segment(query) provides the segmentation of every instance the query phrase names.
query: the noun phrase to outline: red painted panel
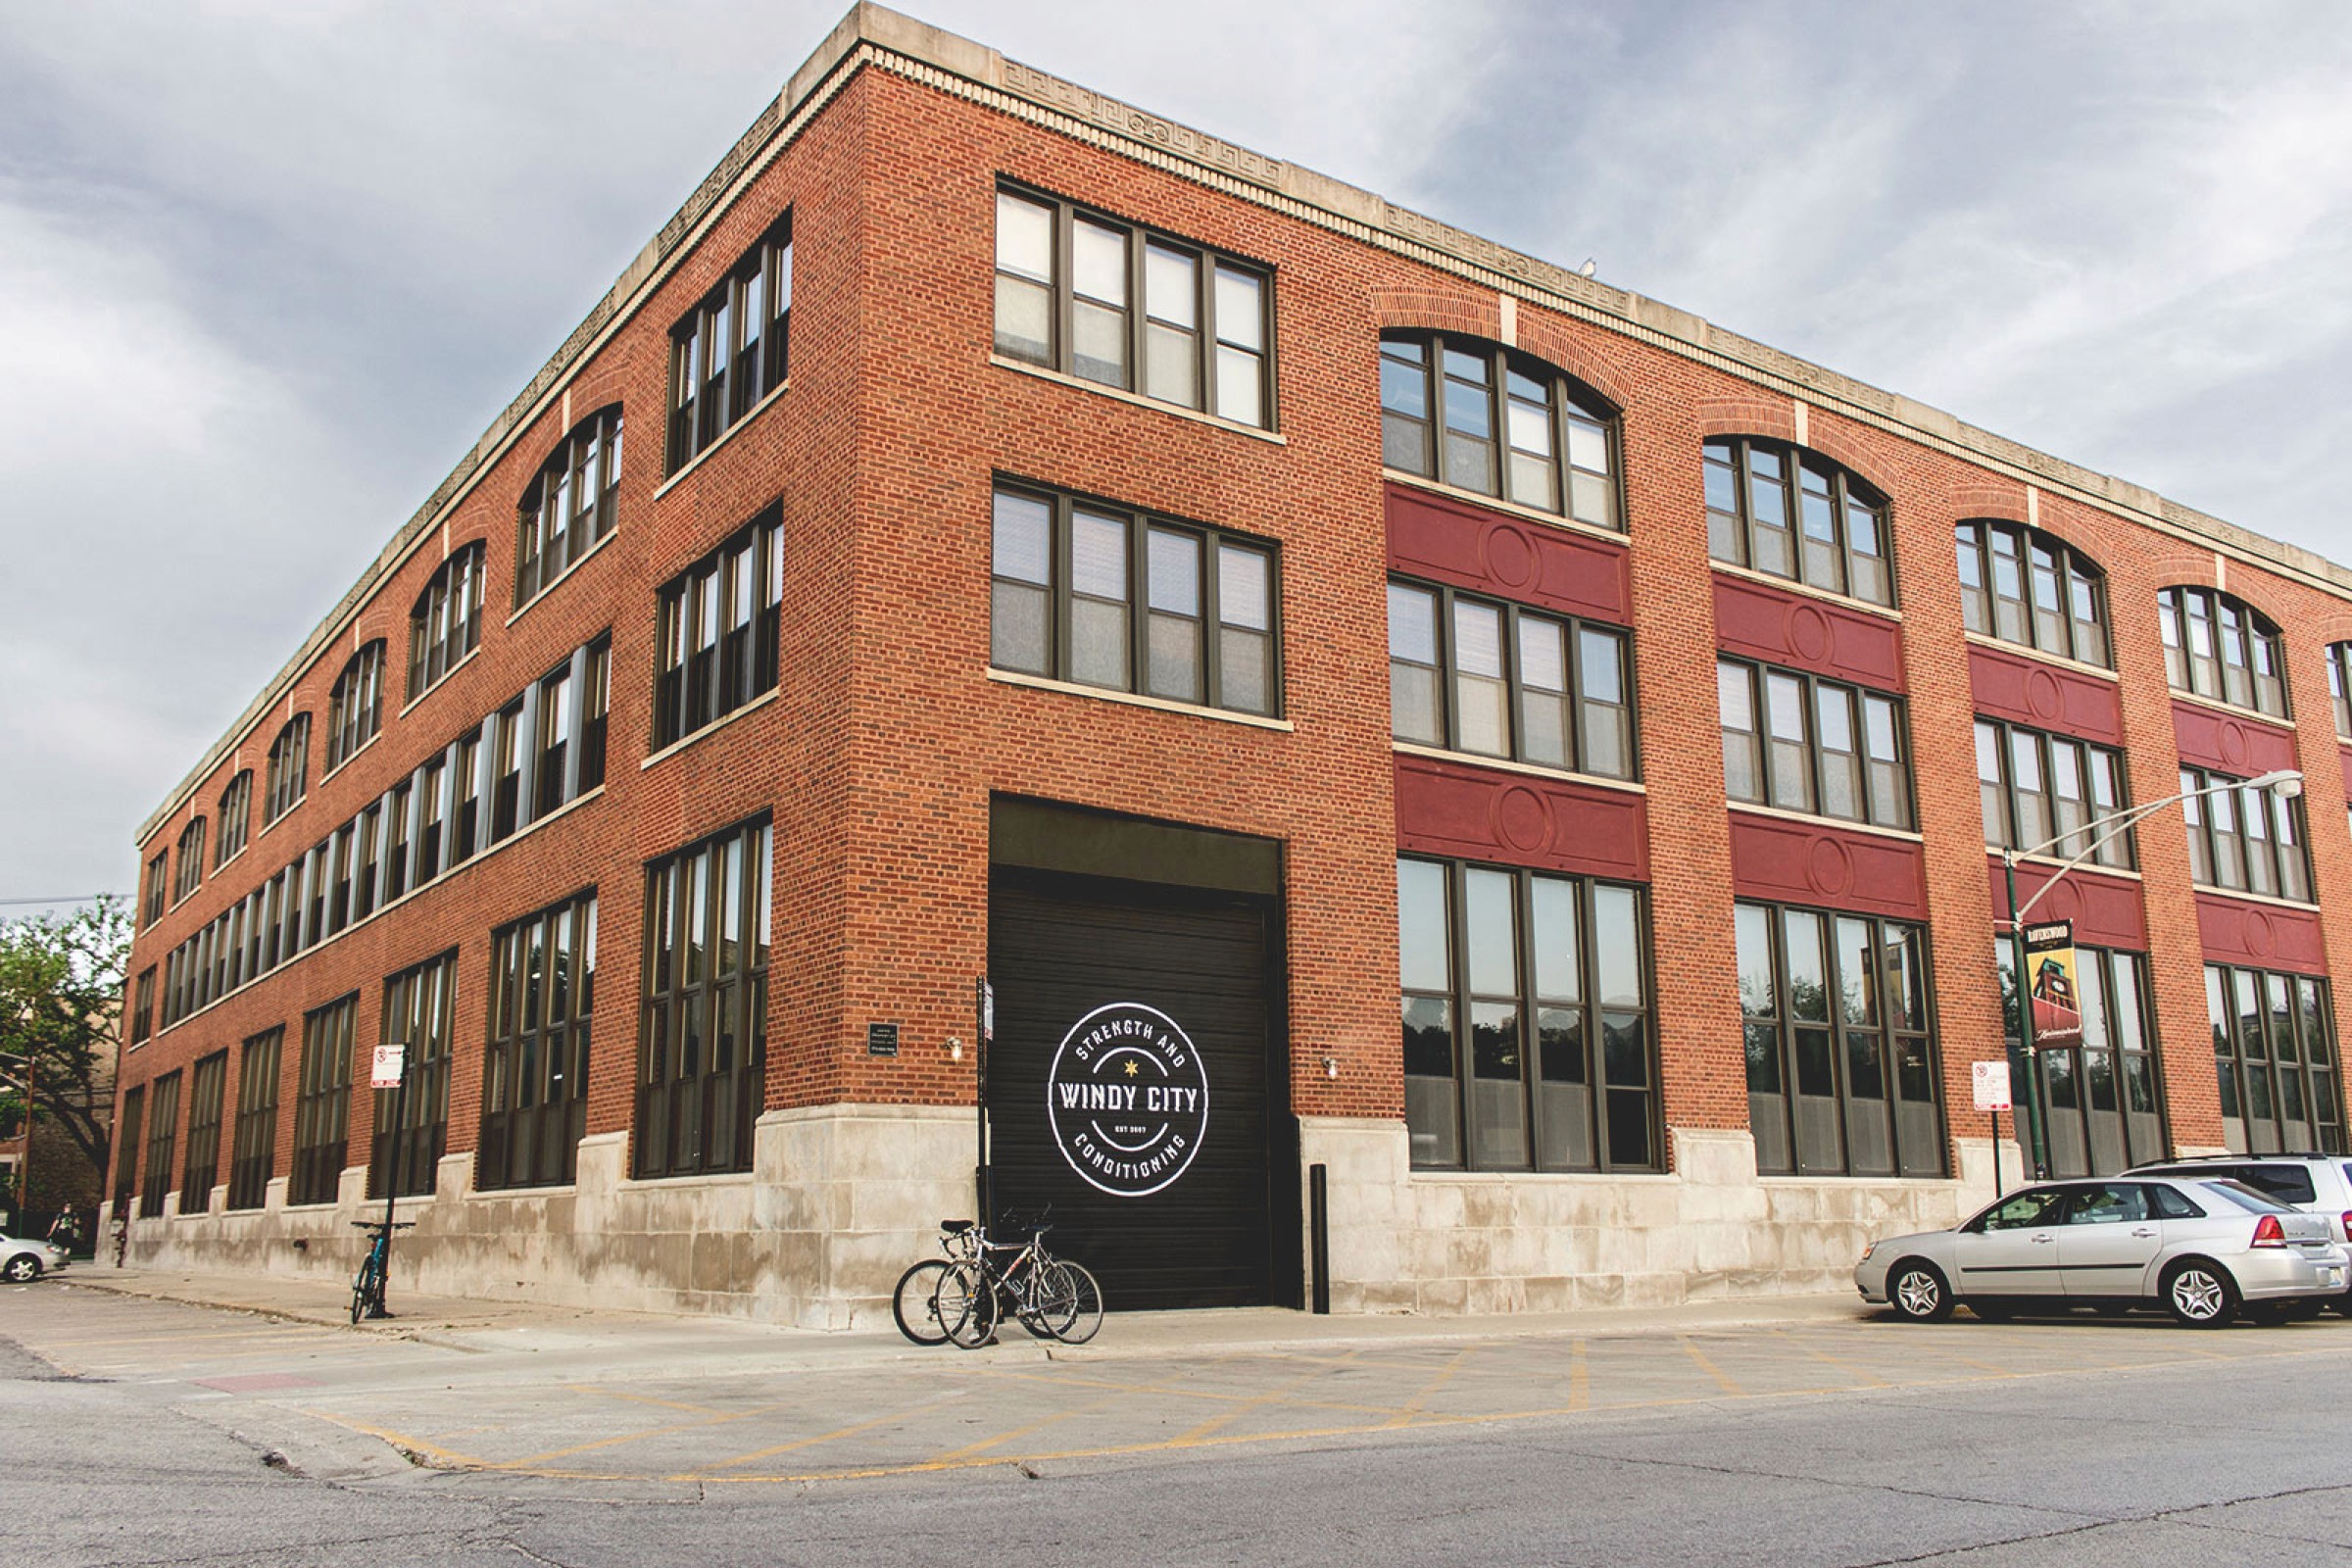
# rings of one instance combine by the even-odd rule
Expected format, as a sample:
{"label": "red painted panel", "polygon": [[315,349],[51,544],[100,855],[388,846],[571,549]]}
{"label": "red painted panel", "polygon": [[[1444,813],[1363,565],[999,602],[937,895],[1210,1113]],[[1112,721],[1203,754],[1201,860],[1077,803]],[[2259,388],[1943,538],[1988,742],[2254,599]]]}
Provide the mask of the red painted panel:
{"label": "red painted panel", "polygon": [[1975,710],[2038,729],[2115,745],[2123,743],[2119,691],[2115,683],[2030,658],[1971,644],[1968,653]]}
{"label": "red painted panel", "polygon": [[[2030,910],[2027,921],[2073,920],[2078,942],[2089,945],[2143,952],[2148,948],[2140,884],[2131,879],[2076,869]],[[1998,855],[1987,855],[1987,870],[1991,908],[1996,922],[2005,927],[2008,911],[2003,864]],[[2020,863],[2017,874],[2018,898],[2021,904],[2031,901],[2049,880],[2052,868]]]}
{"label": "red painted panel", "polygon": [[2339,758],[2347,796],[2352,796],[2352,748],[2339,750]]}
{"label": "red painted panel", "polygon": [[1630,574],[1625,547],[1393,483],[1386,490],[1386,518],[1391,567],[1400,572],[1560,612],[1631,624]]}
{"label": "red painted panel", "polygon": [[1396,806],[1399,849],[1412,852],[1481,859],[1635,881],[1648,880],[1646,803],[1642,795],[1401,754],[1396,758]]}
{"label": "red painted panel", "polygon": [[1833,826],[1752,814],[1734,808],[1730,814],[1734,889],[1737,895],[1923,919],[1927,916],[1923,851],[1916,843]]}
{"label": "red painted panel", "polygon": [[2176,700],[2173,705],[2177,743],[2182,763],[2211,768],[2242,778],[2297,765],[2293,734],[2290,728],[2255,717],[2242,718],[2205,706]]}
{"label": "red painted panel", "polygon": [[2195,894],[2203,951],[2206,960],[2323,976],[2328,972],[2318,911],[2249,902],[2200,891]]}
{"label": "red painted panel", "polygon": [[1713,578],[1718,643],[1723,650],[1891,692],[1905,690],[1899,625],[1883,618],[1805,596],[1719,573]]}

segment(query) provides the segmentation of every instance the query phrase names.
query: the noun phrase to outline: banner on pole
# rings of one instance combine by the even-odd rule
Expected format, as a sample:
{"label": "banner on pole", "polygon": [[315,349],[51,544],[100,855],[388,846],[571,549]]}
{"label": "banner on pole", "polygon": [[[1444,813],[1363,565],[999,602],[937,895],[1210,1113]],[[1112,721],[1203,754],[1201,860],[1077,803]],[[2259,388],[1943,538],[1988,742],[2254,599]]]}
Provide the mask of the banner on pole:
{"label": "banner on pole", "polygon": [[2027,925],[2025,934],[2032,1014],[2033,1045],[2035,1050],[2077,1048],[2082,1042],[2082,1023],[2078,986],[2078,968],[2071,920]]}

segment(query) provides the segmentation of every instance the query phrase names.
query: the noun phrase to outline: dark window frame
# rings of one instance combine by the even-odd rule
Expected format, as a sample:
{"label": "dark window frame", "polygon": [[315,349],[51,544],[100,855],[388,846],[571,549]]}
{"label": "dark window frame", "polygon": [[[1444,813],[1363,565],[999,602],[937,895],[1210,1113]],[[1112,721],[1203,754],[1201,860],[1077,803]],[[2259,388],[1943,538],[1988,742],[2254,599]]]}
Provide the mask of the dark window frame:
{"label": "dark window frame", "polygon": [[[1591,386],[1544,360],[1492,340],[1417,329],[1393,329],[1379,334],[1383,467],[1617,533],[1627,532],[1622,485],[1621,411]],[[1530,389],[1542,392],[1543,419],[1513,419],[1514,411],[1538,407]],[[1482,380],[1450,372],[1457,361],[1481,361]],[[1521,445],[1520,432],[1540,430],[1547,451]],[[1542,472],[1541,487],[1522,479],[1523,472]],[[1469,472],[1468,458],[1482,453],[1478,473]],[[1577,459],[1598,456],[1599,467]]]}
{"label": "dark window frame", "polygon": [[166,1215],[171,1188],[175,1175],[174,1152],[182,1073],[176,1068],[150,1080],[144,1177],[140,1190],[138,1214],[143,1218],[157,1218]]}
{"label": "dark window frame", "polygon": [[2217,589],[2178,584],[2158,590],[2158,626],[2171,690],[2283,722],[2294,718],[2282,635],[2277,622],[2241,599]]}
{"label": "dark window frame", "polygon": [[[2059,818],[2064,804],[2057,792],[2058,757],[2070,753],[2083,791],[2082,823],[2131,809],[2128,764],[2121,750],[2051,731],[2046,731],[1979,714],[1975,720],[1981,813],[1990,810],[1988,788],[1999,792],[2000,832],[1987,831],[1987,848],[2024,850],[2069,830]],[[2128,827],[2100,847],[2085,864],[2094,868],[2136,869],[2135,828]],[[2018,783],[2017,746],[2032,746],[2042,784],[2038,791],[2021,789]],[[2068,841],[2035,853],[2065,860],[2089,848],[2090,834],[2072,830]],[[2026,837],[2026,797],[2037,797],[2043,804],[2049,830]],[[2099,800],[2093,759],[2107,762],[2114,799]],[[1984,778],[1986,735],[1991,736],[1996,778]]]}
{"label": "dark window frame", "polygon": [[625,448],[625,421],[621,404],[615,403],[589,414],[557,443],[517,501],[513,608],[517,612],[563,580],[592,549],[617,527],[617,498]]}
{"label": "dark window frame", "polygon": [[[755,1124],[764,1105],[767,989],[772,914],[773,828],[764,813],[650,862],[646,869],[632,1174],[639,1179],[739,1172],[753,1168]],[[724,969],[730,849],[741,868],[733,905],[735,963]]]}
{"label": "dark window frame", "polygon": [[307,770],[310,713],[302,712],[290,716],[273,739],[268,753],[268,771],[265,801],[265,826],[275,822],[307,796]]}
{"label": "dark window frame", "polygon": [[[2077,944],[2077,988],[2084,1034],[2080,1047],[2052,1047],[2037,1039],[2031,1068],[2023,1062],[2018,1033],[2014,946],[2003,940],[1994,948],[2012,1079],[2024,1083],[2027,1070],[2037,1076],[2053,1177],[2112,1176],[2170,1155],[2165,1082],[2154,993],[2145,953]],[[2128,975],[2137,1007],[2129,1020],[2119,1002],[2118,975]],[[2102,1085],[2111,1103],[2099,1105]],[[2102,1141],[2112,1158],[2101,1159]]]}
{"label": "dark window frame", "polygon": [[[1916,778],[1908,730],[1907,703],[1901,695],[1751,660],[1718,654],[1719,733],[1724,743],[1726,796],[1732,806],[1750,806],[1908,833],[1917,831]],[[1825,746],[1821,732],[1823,692],[1846,695],[1849,731],[1857,771],[1855,783],[1860,815],[1828,809],[1826,759],[1835,749]],[[1788,744],[1773,729],[1772,683],[1775,678],[1798,683],[1805,760],[1805,804],[1789,806],[1782,798],[1774,747]],[[1722,709],[1728,676],[1736,670],[1743,677],[1754,728],[1739,731]],[[1751,755],[1759,795],[1747,795],[1735,790],[1732,735],[1752,736]],[[1876,756],[1870,731],[1873,703],[1886,705],[1891,711],[1889,728],[1895,756],[1890,761]],[[1876,779],[1879,768],[1891,767],[1898,777],[1890,801]],[[1893,808],[1882,816],[1883,802]]]}
{"label": "dark window frame", "polygon": [[219,798],[217,813],[221,827],[215,848],[214,869],[219,869],[241,855],[249,842],[251,822],[253,774],[251,769],[243,769],[234,776]]}
{"label": "dark window frame", "polygon": [[[1955,523],[1955,541],[1965,629],[2002,642],[2103,668],[2114,669],[2113,641],[2105,573],[2082,552],[2044,530],[2002,519],[1977,518]],[[2015,592],[2004,591],[2004,564],[2015,572]],[[2041,601],[2045,582],[2058,602],[2053,609]],[[2089,615],[2081,613],[2087,601]]]}
{"label": "dark window frame", "polygon": [[[2231,1152],[2256,1155],[2309,1151],[2338,1155],[2348,1152],[2329,981],[2326,978],[2210,963],[2205,965],[2209,1027],[2213,1041],[2225,1144]],[[2290,1101],[2299,1105],[2301,1114],[2289,1113]]]}
{"label": "dark window frame", "polygon": [[[452,949],[385,978],[378,1043],[407,1045],[406,1089],[373,1090],[368,1197],[380,1201],[386,1195],[391,1152],[396,1139],[400,1146],[399,1197],[428,1197],[436,1191],[438,1162],[446,1149],[447,1116],[458,988],[458,949]],[[401,1112],[397,1128],[393,1121],[396,1108]]]}
{"label": "dark window frame", "polygon": [[[1894,554],[1891,498],[1864,478],[1815,451],[1789,442],[1750,436],[1708,437],[1701,448],[1711,560],[1812,588],[1856,603],[1893,610],[1900,604],[1900,581]],[[1829,582],[1816,579],[1818,553],[1807,550],[1806,499],[1816,494],[1805,482],[1808,475],[1823,482],[1834,537],[1828,542],[1836,567]],[[1764,521],[1755,502],[1766,463],[1778,463],[1782,469],[1783,526]],[[1853,512],[1858,509],[1872,516],[1881,549],[1874,554],[1852,548]],[[1760,563],[1759,541],[1770,534],[1787,534],[1788,570]],[[1853,591],[1856,560],[1876,561],[1885,591],[1880,595]]]}
{"label": "dark window frame", "polygon": [[207,818],[199,815],[192,818],[183,826],[175,844],[176,871],[173,881],[172,902],[175,906],[201,888],[205,870],[204,855],[207,836]]}
{"label": "dark window frame", "polygon": [[771,505],[656,590],[657,624],[650,750],[659,753],[718,722],[776,687],[780,678],[781,606],[785,545],[780,503]]}
{"label": "dark window frame", "polygon": [[225,1048],[199,1058],[191,1068],[187,1139],[178,1211],[184,1215],[209,1212],[213,1188],[217,1183],[228,1052]]}
{"label": "dark window frame", "polygon": [[273,1177],[283,1026],[274,1026],[246,1039],[240,1048],[236,1119],[229,1187],[225,1207],[229,1210],[259,1209],[266,1205],[268,1186]]}
{"label": "dark window frame", "polygon": [[170,881],[170,850],[166,849],[157,852],[147,862],[142,911],[142,925],[151,926],[166,914]]}
{"label": "dark window frame", "polygon": [[116,1177],[114,1186],[113,1214],[118,1219],[127,1220],[131,1212],[131,1202],[137,1191],[138,1162],[143,1149],[142,1132],[146,1086],[142,1084],[126,1089],[115,1133]]}
{"label": "dark window frame", "polygon": [[[793,212],[789,208],[671,328],[665,450],[665,474],[677,473],[790,383],[790,320],[793,298]],[[759,335],[746,339],[747,306],[756,283],[760,304]],[[727,365],[712,370],[712,345],[724,337]]]}
{"label": "dark window frame", "polygon": [[2331,708],[2338,739],[2352,744],[2352,641],[2329,644],[2324,652]]}
{"label": "dark window frame", "polygon": [[[2318,901],[2310,856],[2308,826],[2301,798],[2282,799],[2270,789],[2248,790],[2242,777],[2187,765],[2180,771],[2184,821],[2194,885],[2315,906]],[[2226,783],[2241,786],[2220,796],[2197,793]],[[2250,827],[2255,809],[2261,810],[2262,832],[2256,834]]]}
{"label": "dark window frame", "polygon": [[359,993],[355,991],[305,1014],[297,1099],[293,1158],[286,1202],[290,1206],[336,1202],[345,1163]]}
{"label": "dark window frame", "polygon": [[[1402,1044],[1413,1170],[1662,1171],[1665,1167],[1664,1129],[1648,888],[1640,885],[1509,865],[1417,855],[1397,857]],[[1474,950],[1480,930],[1472,885],[1508,881],[1511,981],[1507,990],[1481,983],[1492,978],[1491,962]],[[1442,876],[1444,990],[1413,984],[1424,965],[1406,884],[1431,870]],[[1603,896],[1630,901],[1637,1003],[1612,1002],[1603,987]],[[1538,933],[1545,914],[1538,891],[1558,888],[1572,901],[1576,943],[1574,996],[1555,985]],[[1515,1087],[1521,1154],[1516,1159],[1483,1147],[1482,1102],[1512,1099]],[[1611,1021],[1631,1018],[1640,1038],[1639,1063],[1611,1056]],[[1479,1023],[1506,1006],[1510,1009],[1509,1037]],[[1415,1072],[1415,1062],[1433,1063],[1445,1031],[1446,1071]],[[1639,1119],[1639,1158],[1616,1157]],[[1497,1086],[1500,1096],[1483,1096],[1481,1085]]]}
{"label": "dark window frame", "polygon": [[597,891],[592,887],[493,932],[475,1186],[484,1191],[565,1185],[575,1181],[577,1147],[584,1134],[592,1044],[597,927]]}
{"label": "dark window frame", "polygon": [[434,687],[478,648],[486,581],[486,544],[476,539],[455,550],[436,569],[416,599],[411,614],[407,700],[411,705]]}
{"label": "dark window frame", "polygon": [[[1632,629],[1609,622],[1567,614],[1420,579],[1393,575],[1388,583],[1393,740],[1479,758],[1507,760],[1615,781],[1641,780],[1640,711]],[[1500,689],[1506,744],[1500,752],[1465,744],[1461,695],[1463,681],[1493,680]],[[1497,613],[1498,674],[1464,673],[1460,667],[1459,606]],[[1550,695],[1526,685],[1526,625],[1531,620],[1562,631],[1563,690]],[[1398,596],[1423,596],[1431,605],[1434,664],[1398,652]],[[1405,732],[1400,715],[1414,706],[1400,699],[1400,669],[1426,671],[1434,684],[1435,737]],[[1587,689],[1587,635],[1609,639],[1615,643],[1619,692],[1616,704],[1597,703]],[[1529,738],[1529,709],[1553,696],[1566,704],[1566,716],[1561,728],[1563,761],[1537,756]],[[1591,710],[1614,708],[1622,714],[1620,771],[1591,764]]]}
{"label": "dark window frame", "polygon": [[[1271,540],[1000,474],[991,491],[991,668],[1197,708],[1279,719],[1283,713],[1282,550]],[[1119,598],[1081,588],[1076,537],[1080,515],[1123,528]],[[1121,616],[1122,683],[1089,679],[1081,671],[1076,623],[1082,605]],[[1192,543],[1191,612],[1155,604],[1152,550],[1155,537]],[[1184,661],[1193,697],[1154,691],[1152,684],[1176,662],[1154,662],[1153,629],[1171,622],[1189,626],[1194,647]],[[1263,600],[1262,626],[1235,619],[1224,579],[1228,556],[1255,561]],[[1007,546],[1006,505],[1046,509],[1047,558],[1044,581],[1034,576],[1034,552]],[[1028,629],[1034,616],[1009,614],[1010,606],[1044,606],[1044,659],[1028,662],[1011,637]],[[1246,648],[1252,648],[1265,706],[1256,710],[1228,699],[1230,687],[1244,686]]]}
{"label": "dark window frame", "polygon": [[330,689],[329,715],[323,776],[331,775],[380,733],[383,694],[385,644],[381,638],[367,643],[350,657]]}
{"label": "dark window frame", "polygon": [[[1741,899],[1735,903],[1735,936],[1750,1122],[1760,1175],[1894,1180],[1944,1179],[1949,1171],[1949,1152],[1932,952],[1928,925],[1857,911]],[[1877,1019],[1852,1020],[1840,964],[1847,921],[1862,925],[1870,953],[1886,955],[1890,930],[1905,953],[1922,1022],[1915,1027],[1891,1005],[1883,972],[1874,972],[1863,990]],[[1791,919],[1816,921],[1821,970],[1817,1017],[1798,997],[1789,956]],[[1886,1159],[1858,1170],[1854,1156],[1857,1129],[1870,1130],[1854,1111],[1861,1103],[1884,1111]],[[1818,1112],[1810,1129],[1797,1119],[1805,1100],[1830,1102],[1837,1152],[1835,1160],[1808,1153],[1807,1138],[1823,1136]],[[1857,1037],[1864,1041],[1884,1088],[1876,1097],[1853,1092]],[[1772,995],[1757,996],[1750,959],[1760,917]],[[1801,1035],[1814,1035],[1826,1056],[1809,1056]],[[1803,1088],[1808,1079],[1818,1086],[1827,1068],[1829,1093]],[[1905,1118],[1904,1104],[1929,1107]],[[1925,1100],[1904,1090],[1925,1084]]]}
{"label": "dark window frame", "polygon": [[[1018,182],[1000,180],[997,190],[992,351],[995,356],[1242,426],[1272,432],[1278,428],[1274,268]],[[1116,233],[1122,251],[1119,299],[1080,289],[1078,240],[1082,228],[1093,234]],[[1015,259],[1008,265],[1007,204],[1046,212],[1050,253],[1044,274]],[[1091,373],[1078,348],[1084,312],[1103,320],[1120,318],[1118,375]],[[1154,347],[1188,338],[1189,395],[1153,390],[1154,365],[1178,363],[1155,358]],[[1007,300],[1044,298],[1048,333],[1040,353],[1033,337],[1007,334]],[[1189,301],[1160,294],[1156,280],[1175,274],[1153,265],[1154,253],[1192,273]],[[1239,299],[1228,305],[1222,285],[1229,278],[1256,292],[1256,320],[1244,326]],[[1225,385],[1224,366],[1241,365],[1252,389],[1247,401]]]}
{"label": "dark window frame", "polygon": [[157,966],[151,964],[138,973],[133,985],[130,1033],[128,1045],[135,1049],[154,1034]]}

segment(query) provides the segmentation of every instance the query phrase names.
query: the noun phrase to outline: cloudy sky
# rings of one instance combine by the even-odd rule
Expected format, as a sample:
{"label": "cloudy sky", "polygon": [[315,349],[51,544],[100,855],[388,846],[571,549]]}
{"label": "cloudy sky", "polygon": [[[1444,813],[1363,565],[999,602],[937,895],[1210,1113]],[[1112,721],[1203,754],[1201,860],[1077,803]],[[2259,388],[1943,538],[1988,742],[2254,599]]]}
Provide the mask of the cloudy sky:
{"label": "cloudy sky", "polygon": [[[132,833],[838,19],[847,0],[223,0],[54,4],[0,6],[0,901],[132,888]],[[2352,31],[2339,5],[2030,0],[1572,4],[1572,0],[1206,0],[1161,8],[1076,0],[919,0],[904,8],[1019,59],[1570,266],[1594,257],[1602,278],[2268,534],[2352,562],[2352,519],[2327,477],[2352,426]]]}

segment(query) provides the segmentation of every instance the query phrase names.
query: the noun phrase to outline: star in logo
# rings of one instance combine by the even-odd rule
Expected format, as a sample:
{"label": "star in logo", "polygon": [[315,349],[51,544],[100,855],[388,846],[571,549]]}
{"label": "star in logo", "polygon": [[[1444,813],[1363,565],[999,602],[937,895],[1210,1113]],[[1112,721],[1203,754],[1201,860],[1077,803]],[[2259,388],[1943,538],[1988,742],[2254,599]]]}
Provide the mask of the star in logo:
{"label": "star in logo", "polygon": [[1139,1068],[1136,1062],[1131,1059],[1124,1066],[1125,1075],[1131,1078],[1137,1076],[1139,1072]]}

